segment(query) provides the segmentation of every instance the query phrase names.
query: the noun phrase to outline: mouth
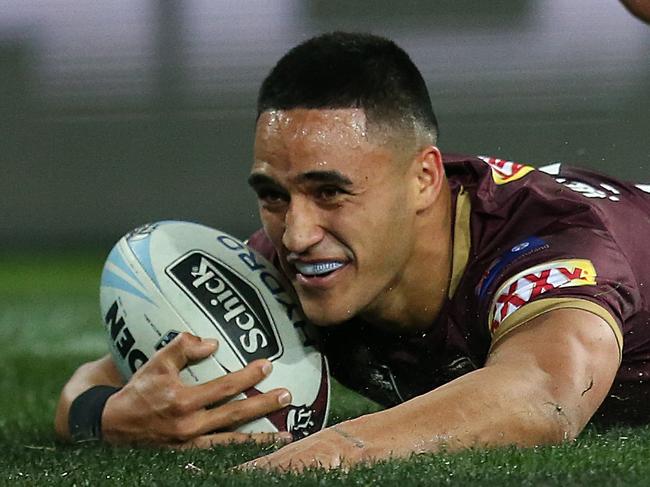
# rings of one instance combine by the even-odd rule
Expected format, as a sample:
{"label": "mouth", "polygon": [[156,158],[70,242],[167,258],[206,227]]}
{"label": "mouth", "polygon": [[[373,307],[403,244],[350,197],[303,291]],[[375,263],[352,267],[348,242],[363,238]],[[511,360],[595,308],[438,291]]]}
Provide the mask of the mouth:
{"label": "mouth", "polygon": [[309,263],[301,262],[295,262],[294,266],[295,266],[298,272],[308,277],[323,276],[330,274],[344,266],[345,263],[337,261],[326,261],[324,262]]}
{"label": "mouth", "polygon": [[331,283],[347,266],[349,262],[337,260],[327,260],[308,262],[298,260],[292,263],[295,270],[296,280],[302,285],[308,287],[323,287]]}

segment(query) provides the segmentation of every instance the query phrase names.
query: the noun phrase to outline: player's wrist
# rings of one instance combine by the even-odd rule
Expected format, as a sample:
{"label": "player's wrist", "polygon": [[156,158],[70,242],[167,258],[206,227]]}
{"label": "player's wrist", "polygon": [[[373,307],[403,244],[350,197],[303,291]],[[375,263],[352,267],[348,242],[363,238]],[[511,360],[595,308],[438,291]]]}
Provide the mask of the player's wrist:
{"label": "player's wrist", "polygon": [[73,442],[98,441],[102,440],[102,417],[107,402],[111,396],[121,390],[121,388],[112,386],[102,385],[97,385],[90,388],[75,398],[70,406],[68,417],[68,422],[70,437]]}

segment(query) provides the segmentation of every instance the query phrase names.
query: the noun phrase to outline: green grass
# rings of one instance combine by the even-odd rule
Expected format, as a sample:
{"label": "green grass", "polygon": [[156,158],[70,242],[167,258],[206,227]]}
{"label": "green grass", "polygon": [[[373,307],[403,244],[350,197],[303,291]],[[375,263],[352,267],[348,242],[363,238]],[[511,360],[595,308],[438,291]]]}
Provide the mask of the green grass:
{"label": "green grass", "polygon": [[[314,485],[344,484],[349,485],[491,485],[500,486],[539,485],[648,485],[650,477],[650,428],[624,428],[600,431],[590,427],[576,442],[559,446],[524,450],[511,448],[488,451],[480,450],[451,454],[424,455],[407,460],[386,462],[373,466],[358,467],[349,473],[311,471],[299,476],[233,472],[230,468],[267,450],[251,445],[222,447],[207,451],[176,452],[163,450],[114,448],[103,445],[74,446],[58,444],[53,433],[52,420],[59,390],[78,364],[106,352],[97,303],[97,286],[103,255],[89,253],[85,255],[12,255],[0,257],[0,464],[0,485],[38,485],[49,484],[82,485],[118,484],[129,485],[265,485],[269,484]],[[337,421],[373,410],[374,405],[336,385],[333,400],[333,420]]]}

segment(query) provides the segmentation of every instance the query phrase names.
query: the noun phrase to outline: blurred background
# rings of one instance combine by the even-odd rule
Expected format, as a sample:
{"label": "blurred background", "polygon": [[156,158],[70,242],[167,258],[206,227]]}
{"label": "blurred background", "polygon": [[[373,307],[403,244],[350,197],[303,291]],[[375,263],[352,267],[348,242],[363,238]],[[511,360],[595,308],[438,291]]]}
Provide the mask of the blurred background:
{"label": "blurred background", "polygon": [[496,156],[537,165],[558,161],[590,167],[640,182],[650,182],[650,27],[629,14],[617,0],[440,0],[432,1],[166,0],[0,0],[0,250],[93,248],[108,251],[113,242],[131,228],[148,221],[172,218],[199,221],[244,237],[258,226],[255,202],[244,181],[251,163],[257,86],[279,57],[295,44],[318,33],[334,30],[366,31],[388,36],[404,47],[424,74],[441,127],[440,145],[443,150]]}

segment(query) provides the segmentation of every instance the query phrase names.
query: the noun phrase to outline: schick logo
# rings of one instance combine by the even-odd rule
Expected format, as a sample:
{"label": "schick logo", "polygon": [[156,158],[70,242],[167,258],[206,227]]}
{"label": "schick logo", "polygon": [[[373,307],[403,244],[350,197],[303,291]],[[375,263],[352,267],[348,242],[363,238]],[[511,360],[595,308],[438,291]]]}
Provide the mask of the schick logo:
{"label": "schick logo", "polygon": [[197,305],[215,326],[222,336],[228,341],[243,365],[260,358],[272,360],[280,356],[282,351],[275,327],[265,304],[256,288],[232,269],[201,251],[192,251],[168,267],[165,271]]}

